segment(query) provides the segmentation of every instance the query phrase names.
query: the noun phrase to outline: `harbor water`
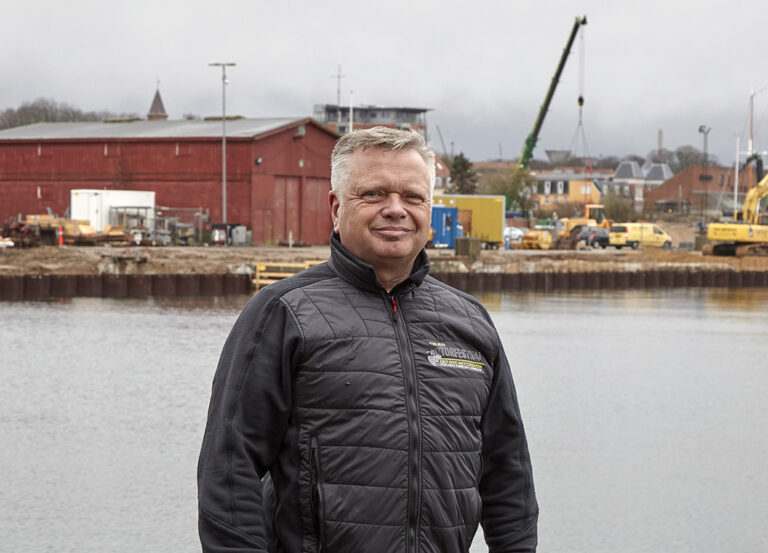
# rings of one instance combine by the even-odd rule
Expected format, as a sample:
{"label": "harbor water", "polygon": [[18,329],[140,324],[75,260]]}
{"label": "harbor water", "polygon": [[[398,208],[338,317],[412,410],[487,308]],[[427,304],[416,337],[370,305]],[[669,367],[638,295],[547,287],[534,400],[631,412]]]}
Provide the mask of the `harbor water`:
{"label": "harbor water", "polygon": [[[540,508],[539,551],[546,553],[768,552],[768,347],[768,291],[757,289],[682,289],[563,293],[491,293],[479,296],[494,317],[513,370],[529,441]],[[197,552],[196,463],[206,415],[212,377],[225,336],[248,297],[230,296],[223,298],[177,298],[137,300],[78,298],[53,302],[0,302],[0,552]],[[471,553],[486,552],[480,532]]]}

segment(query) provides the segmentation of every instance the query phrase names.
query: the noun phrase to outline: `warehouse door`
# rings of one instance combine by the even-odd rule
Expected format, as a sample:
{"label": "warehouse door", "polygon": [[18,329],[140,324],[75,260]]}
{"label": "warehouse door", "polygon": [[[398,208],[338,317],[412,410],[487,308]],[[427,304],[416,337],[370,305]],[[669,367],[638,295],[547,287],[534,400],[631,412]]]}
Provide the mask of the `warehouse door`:
{"label": "warehouse door", "polygon": [[309,244],[327,244],[332,227],[329,206],[328,194],[330,190],[330,183],[329,179],[306,178],[302,204],[302,218],[303,228],[302,241]]}
{"label": "warehouse door", "polygon": [[273,233],[271,238],[273,242],[287,242],[291,232],[294,242],[299,242],[300,230],[300,185],[298,177],[276,177],[274,183],[274,202],[272,224]]}

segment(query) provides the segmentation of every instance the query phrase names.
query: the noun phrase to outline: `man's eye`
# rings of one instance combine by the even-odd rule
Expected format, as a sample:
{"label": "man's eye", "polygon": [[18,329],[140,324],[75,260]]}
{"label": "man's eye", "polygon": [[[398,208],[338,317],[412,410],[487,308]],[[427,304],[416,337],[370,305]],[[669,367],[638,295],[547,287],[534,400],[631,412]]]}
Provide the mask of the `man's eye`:
{"label": "man's eye", "polygon": [[406,194],[405,196],[405,200],[411,203],[421,203],[425,200],[424,199],[421,195],[415,194]]}

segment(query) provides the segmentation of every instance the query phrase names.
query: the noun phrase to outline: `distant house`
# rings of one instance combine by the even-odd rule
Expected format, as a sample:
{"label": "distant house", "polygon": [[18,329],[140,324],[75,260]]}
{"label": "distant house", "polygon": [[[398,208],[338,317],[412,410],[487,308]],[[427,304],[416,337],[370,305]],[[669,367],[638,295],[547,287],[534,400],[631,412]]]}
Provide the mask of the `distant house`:
{"label": "distant house", "polygon": [[[700,214],[706,217],[719,217],[725,211],[732,211],[735,176],[733,168],[714,166],[693,165],[687,168],[647,193],[645,199],[646,209],[664,212],[678,212]],[[742,169],[739,175],[739,188],[737,192],[737,206],[742,203],[747,190],[756,184],[755,176],[750,177],[750,169]]]}
{"label": "distant house", "polygon": [[[552,209],[559,205],[572,204],[600,203],[603,183],[615,172],[609,169],[602,169],[586,170],[582,167],[563,166],[544,170],[536,169],[528,171],[534,182],[529,187],[529,191],[534,207]],[[473,167],[479,176],[502,172],[512,173],[517,167],[517,162],[500,160],[482,162],[473,162]]]}
{"label": "distant house", "polygon": [[436,153],[435,158],[436,181],[434,193],[439,194],[443,193],[451,187],[450,171],[444,161]]}
{"label": "distant house", "polygon": [[531,190],[531,198],[536,206],[547,209],[552,209],[559,205],[568,204],[578,204],[599,203],[601,199],[603,182],[614,172],[610,170],[585,170],[581,167],[572,167],[564,166],[549,170],[533,170],[529,172],[536,182]]}
{"label": "distant house", "polygon": [[633,201],[636,211],[642,211],[645,182],[645,178],[638,162],[626,160],[620,163],[613,175],[608,181],[605,186],[603,192],[607,194],[611,192],[620,196],[629,198]]}
{"label": "distant house", "polygon": [[646,194],[673,176],[671,169],[666,163],[648,163],[641,167],[637,161],[624,160],[619,165],[613,175],[605,184],[603,188],[603,193],[611,192],[631,199],[637,212],[642,212],[646,205]]}
{"label": "distant house", "polygon": [[659,186],[674,176],[674,174],[668,164],[664,163],[651,163],[644,166],[645,180],[645,184],[646,190],[651,190]]}

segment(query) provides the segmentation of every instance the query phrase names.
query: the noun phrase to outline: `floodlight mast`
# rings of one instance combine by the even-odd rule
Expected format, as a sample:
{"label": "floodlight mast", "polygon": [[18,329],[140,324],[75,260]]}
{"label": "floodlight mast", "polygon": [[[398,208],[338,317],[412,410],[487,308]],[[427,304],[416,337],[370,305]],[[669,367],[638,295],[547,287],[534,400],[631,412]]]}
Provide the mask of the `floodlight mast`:
{"label": "floodlight mast", "polygon": [[227,207],[226,184],[226,86],[227,84],[226,67],[236,66],[236,64],[231,62],[214,62],[207,65],[222,68],[222,222],[227,223]]}

